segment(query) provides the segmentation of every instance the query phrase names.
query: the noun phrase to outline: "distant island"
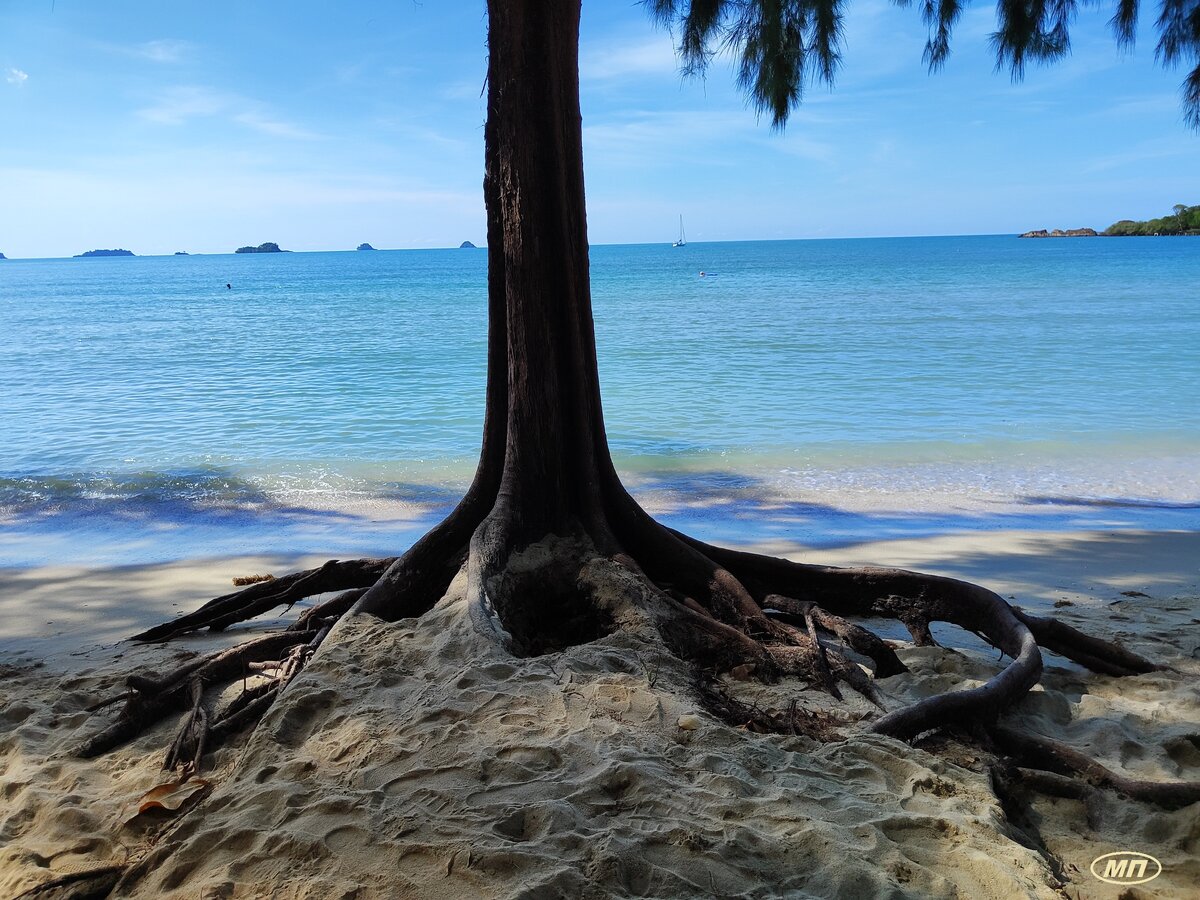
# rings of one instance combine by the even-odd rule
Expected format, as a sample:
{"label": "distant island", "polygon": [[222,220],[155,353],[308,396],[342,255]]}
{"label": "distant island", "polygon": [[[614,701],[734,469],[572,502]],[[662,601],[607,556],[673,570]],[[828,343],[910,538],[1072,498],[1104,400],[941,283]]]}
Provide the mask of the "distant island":
{"label": "distant island", "polygon": [[184,251],[177,251],[172,255],[179,256],[186,256],[190,255],[188,252]]}
{"label": "distant island", "polygon": [[2,253],[0,253],[0,260],[4,260],[8,258]]}
{"label": "distant island", "polygon": [[363,243],[359,245],[355,248],[359,251],[373,251],[376,249],[371,244],[367,243]]}
{"label": "distant island", "polygon": [[1090,228],[1079,228],[1066,230],[1056,229],[1049,231],[1043,229],[1031,231],[1018,235],[1022,238],[1047,238],[1070,237],[1094,237],[1099,236],[1095,230]]}
{"label": "distant island", "polygon": [[268,253],[291,252],[281,250],[278,244],[273,242],[266,242],[255,247],[247,246],[238,248],[235,252],[239,254],[248,253]]}
{"label": "distant island", "polygon": [[469,241],[464,241],[459,247],[459,249],[477,249],[473,243]]}
{"label": "distant island", "polygon": [[133,252],[123,249],[94,249],[77,255],[73,258],[102,257],[120,257],[127,256],[131,257],[135,255]]}
{"label": "distant island", "polygon": [[1100,234],[1090,227],[1066,230],[1056,229],[1049,231],[1042,229],[1026,232],[1018,236],[1022,238],[1046,238],[1112,236],[1168,236],[1187,235],[1200,236],[1200,205],[1191,206],[1176,204],[1171,215],[1144,221],[1121,220],[1111,225]]}

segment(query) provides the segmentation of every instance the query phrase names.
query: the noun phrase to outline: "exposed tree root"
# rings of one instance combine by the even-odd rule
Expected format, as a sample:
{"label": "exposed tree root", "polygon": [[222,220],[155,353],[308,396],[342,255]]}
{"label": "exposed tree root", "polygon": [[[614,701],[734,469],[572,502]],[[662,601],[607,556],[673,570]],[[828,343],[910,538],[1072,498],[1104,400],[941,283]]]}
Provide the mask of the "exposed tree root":
{"label": "exposed tree root", "polygon": [[[842,569],[808,565],[710,546],[659,526],[630,501],[615,503],[614,528],[600,515],[567,542],[575,549],[540,569],[518,572],[511,567],[514,551],[530,543],[502,498],[481,518],[482,503],[469,495],[452,516],[400,558],[329,562],[318,568],[250,586],[207,603],[195,612],[135,636],[138,641],[159,641],[202,628],[217,630],[310,597],[337,592],[306,610],[287,630],[193,660],[162,676],[130,675],[127,692],[99,701],[93,709],[124,702],[118,718],[79,749],[85,757],[102,753],[177,711],[187,711],[164,765],[191,774],[202,768],[204,754],[258,721],[344,615],[366,612],[388,619],[424,614],[445,591],[456,570],[465,564],[475,624],[521,655],[540,655],[593,639],[617,627],[588,597],[579,573],[589,557],[606,556],[635,574],[658,603],[653,618],[671,648],[705,674],[698,687],[708,708],[729,723],[755,730],[830,736],[836,723],[790,704],[785,711],[751,708],[727,695],[710,674],[731,671],[767,682],[795,675],[841,700],[846,685],[878,706],[883,713],[869,724],[872,731],[906,740],[949,725],[982,728],[1023,770],[1048,770],[1055,778],[1074,777],[1168,808],[1200,799],[1200,785],[1155,784],[1124,778],[1060,744],[997,725],[1000,715],[1038,681],[1043,667],[1038,644],[1109,675],[1131,675],[1158,668],[1130,651],[1051,620],[1030,616],[983,587],[947,578],[891,569]],[[949,622],[979,635],[1012,659],[984,685],[928,698],[901,709],[885,711],[873,681],[906,671],[894,648],[846,616],[887,617],[904,622],[918,645],[931,643],[930,622]],[[240,679],[245,689],[221,711],[205,707],[205,690]],[[1049,777],[1030,776],[1030,786],[1068,791]],[[870,677],[854,658],[870,660],[875,674]]]}
{"label": "exposed tree root", "polygon": [[[1200,801],[1200,782],[1155,782],[1133,779],[1112,771],[1098,762],[1058,741],[1024,732],[1005,726],[996,725],[989,729],[991,736],[1001,750],[1026,768],[1035,772],[1080,777],[1093,786],[1108,788],[1132,799],[1170,809],[1177,809]],[[1039,775],[1029,778],[1032,785],[1061,796],[1065,793],[1060,781]]]}
{"label": "exposed tree root", "polygon": [[247,620],[281,606],[289,607],[301,600],[327,592],[358,588],[367,588],[376,583],[394,561],[390,559],[365,559],[346,562],[331,560],[318,568],[254,584],[244,589],[211,600],[192,613],[134,635],[132,639],[143,642],[165,641],[186,633],[206,628],[215,631],[220,631],[235,623]]}
{"label": "exposed tree root", "polygon": [[1013,613],[1032,633],[1040,646],[1066,657],[1098,673],[1120,676],[1144,674],[1163,668],[1113,643],[1095,638],[1057,620],[1030,615],[1015,607]]}
{"label": "exposed tree root", "polygon": [[908,671],[891,646],[870,631],[839,616],[833,615],[813,603],[805,603],[777,594],[769,594],[764,599],[764,611],[797,620],[802,619],[810,629],[814,626],[841,640],[852,650],[872,660],[876,678],[885,678]]}
{"label": "exposed tree root", "polygon": [[708,709],[717,714],[725,721],[735,726],[755,733],[802,735],[824,742],[843,739],[843,735],[838,729],[851,723],[826,712],[808,710],[800,707],[795,699],[790,700],[786,709],[769,709],[744,703],[732,697],[716,682],[710,678],[700,677],[695,682],[696,689]]}
{"label": "exposed tree root", "polygon": [[182,767],[185,771],[194,771],[198,770],[208,736],[208,715],[202,704],[204,689],[203,683],[199,678],[193,677],[188,684],[192,702],[191,710],[167,753],[163,768],[169,770]]}
{"label": "exposed tree root", "polygon": [[[1061,886],[1070,880],[1066,875],[1061,859],[1050,850],[1044,839],[1031,806],[1028,790],[1033,785],[1022,777],[1019,770],[1002,762],[989,765],[988,772],[993,792],[999,802],[1008,824],[1009,834],[1014,840],[1039,854],[1058,880]],[[1079,785],[1086,789],[1088,785]]]}
{"label": "exposed tree root", "polygon": [[[173,768],[190,763],[196,771],[205,747],[214,748],[213,732],[202,704],[202,695],[207,686],[225,683],[252,675],[251,664],[276,659],[283,651],[303,647],[302,655],[289,654],[288,659],[296,661],[274,680],[282,685],[284,676],[292,678],[328,630],[314,630],[288,631],[263,637],[231,649],[193,660],[160,678],[132,675],[126,680],[130,691],[111,700],[124,700],[125,704],[117,720],[85,742],[76,752],[83,757],[97,756],[134,737],[172,713],[190,707],[191,711],[179,735],[168,752],[164,768]],[[214,720],[222,735],[228,733],[229,711],[225,711]],[[98,706],[109,706],[109,701],[102,701]]]}
{"label": "exposed tree root", "polygon": [[108,897],[127,867],[125,863],[101,866],[63,875],[41,884],[17,896],[15,900],[89,900]]}

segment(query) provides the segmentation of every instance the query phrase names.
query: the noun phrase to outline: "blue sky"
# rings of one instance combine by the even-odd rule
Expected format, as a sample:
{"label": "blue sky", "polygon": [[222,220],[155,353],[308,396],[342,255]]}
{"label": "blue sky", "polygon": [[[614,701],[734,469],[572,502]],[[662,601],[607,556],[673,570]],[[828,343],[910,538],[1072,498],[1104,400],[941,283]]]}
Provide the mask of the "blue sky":
{"label": "blue sky", "polygon": [[[221,252],[270,239],[294,250],[350,249],[364,240],[382,248],[452,246],[485,238],[481,186],[486,21],[482,2],[177,2],[5,0],[0,11],[0,249],[10,257],[71,255],[96,247],[125,247],[139,254]],[[996,72],[987,45],[995,8],[978,4],[964,14],[946,70],[931,77],[920,60],[926,33],[918,12],[877,0],[854,0],[847,11],[844,66],[834,89],[814,87],[781,136],[748,109],[723,60],[702,80],[680,78],[670,40],[634,2],[584,1],[581,76],[590,237],[593,243],[670,241],[683,214],[690,241],[1011,232],[1040,227],[1105,226],[1117,218],[1161,215],[1177,202],[1200,203],[1200,137],[1183,125],[1177,88],[1184,74],[1155,66],[1151,6],[1134,53],[1118,51],[1103,24],[1112,13],[1084,8],[1073,34],[1073,55],[1052,68],[1032,68],[1021,85]]]}

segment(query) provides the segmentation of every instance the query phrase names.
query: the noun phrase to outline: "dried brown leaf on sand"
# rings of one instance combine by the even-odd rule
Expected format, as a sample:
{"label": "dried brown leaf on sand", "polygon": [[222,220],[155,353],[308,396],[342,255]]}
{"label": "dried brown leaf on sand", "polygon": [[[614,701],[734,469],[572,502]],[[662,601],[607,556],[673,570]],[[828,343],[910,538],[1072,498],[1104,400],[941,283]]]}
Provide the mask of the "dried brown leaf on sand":
{"label": "dried brown leaf on sand", "polygon": [[170,812],[178,812],[194,800],[198,800],[211,789],[211,782],[205,779],[187,778],[186,779],[159,784],[146,793],[138,802],[138,811],[130,822],[148,811],[160,809]]}

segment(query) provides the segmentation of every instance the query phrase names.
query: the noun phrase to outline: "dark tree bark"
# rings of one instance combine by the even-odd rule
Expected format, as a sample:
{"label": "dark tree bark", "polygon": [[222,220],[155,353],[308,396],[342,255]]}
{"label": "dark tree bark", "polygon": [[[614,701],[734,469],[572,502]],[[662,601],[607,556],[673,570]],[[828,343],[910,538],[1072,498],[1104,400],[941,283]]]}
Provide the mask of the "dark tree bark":
{"label": "dark tree bark", "polygon": [[[519,654],[534,655],[598,637],[616,625],[575,576],[591,559],[606,557],[636,574],[640,603],[671,649],[708,676],[732,669],[769,681],[794,674],[840,697],[840,683],[879,703],[872,681],[850,657],[851,650],[874,661],[877,679],[905,671],[894,649],[845,617],[888,616],[904,623],[918,644],[931,642],[930,622],[948,622],[981,635],[1012,661],[981,687],[933,697],[875,718],[873,730],[904,739],[947,725],[987,728],[1038,681],[1042,670],[1039,642],[1098,671],[1127,676],[1156,668],[1137,655],[1056,622],[1025,615],[985,588],[951,579],[891,569],[842,569],[814,566],[713,547],[661,526],[639,507],[622,486],[611,460],[604,429],[590,294],[578,80],[579,0],[491,0],[484,188],[487,211],[489,322],[485,425],[479,465],[466,495],[447,518],[397,559],[337,562],[215,599],[194,613],[135,636],[153,642],[203,628],[218,629],[308,596],[344,591],[306,612],[284,636],[200,660],[157,680],[131,678],[124,701],[121,717],[80,749],[87,755],[103,752],[168,714],[193,708],[169,760],[193,771],[222,739],[252,723],[274,701],[343,616],[369,614],[388,620],[421,615],[434,605],[463,566],[475,625]],[[249,665],[274,676],[218,714],[203,715],[198,697],[208,683]],[[557,564],[544,572],[515,574],[508,565],[513,552],[550,538]],[[745,716],[745,708],[724,700],[709,679],[701,692],[715,715]],[[787,715],[765,715],[757,725],[795,730],[795,709]]]}

